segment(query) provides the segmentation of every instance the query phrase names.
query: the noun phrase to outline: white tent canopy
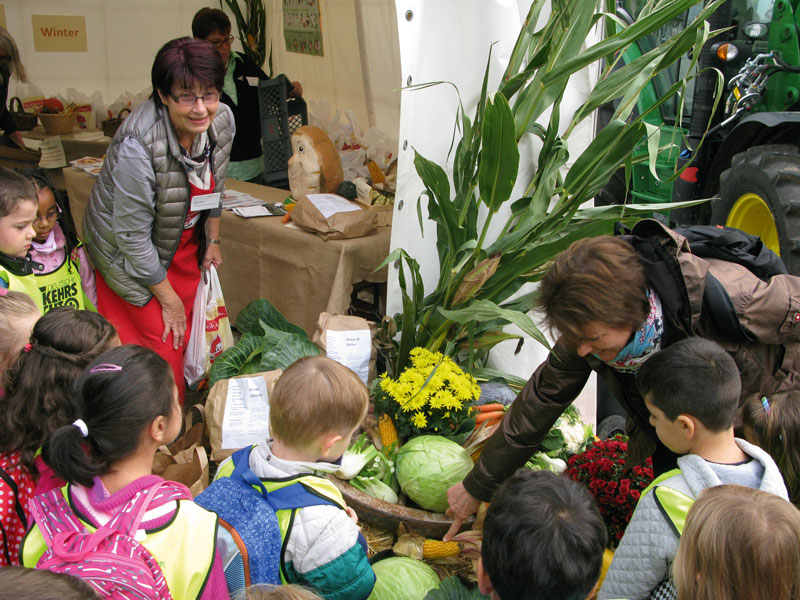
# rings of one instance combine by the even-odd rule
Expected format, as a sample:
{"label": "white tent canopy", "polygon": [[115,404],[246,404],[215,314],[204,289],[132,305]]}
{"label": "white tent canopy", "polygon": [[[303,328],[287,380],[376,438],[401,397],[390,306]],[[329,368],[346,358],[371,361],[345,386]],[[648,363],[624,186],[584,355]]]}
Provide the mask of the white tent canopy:
{"label": "white tent canopy", "polygon": [[[324,57],[318,57],[286,52],[283,36],[282,0],[265,0],[268,34],[273,50],[273,73],[285,73],[293,80],[302,81],[305,99],[327,104],[334,109],[352,112],[364,129],[374,125],[398,142],[398,188],[392,235],[392,248],[402,247],[420,262],[426,286],[431,290],[438,272],[432,223],[426,221],[423,235],[420,231],[416,204],[423,187],[412,165],[415,150],[442,166],[447,163],[459,96],[468,114],[473,115],[491,45],[492,49],[489,89],[495,89],[530,4],[530,0],[394,0],[319,0]],[[7,28],[16,40],[31,83],[47,95],[65,95],[69,87],[89,96],[99,91],[106,106],[126,92],[134,94],[147,90],[153,57],[164,41],[191,34],[191,18],[202,6],[220,6],[217,0],[181,0],[177,2],[150,0],[7,0],[1,2]],[[85,15],[88,51],[84,53],[35,52],[30,15]],[[498,347],[491,355],[494,367],[527,378],[544,356],[543,348],[530,338],[519,355],[513,355],[514,344]],[[596,74],[589,70],[574,78],[572,93],[566,93],[562,114],[568,114],[583,100]],[[401,308],[395,269],[390,269],[387,313],[391,314]],[[532,140],[522,140],[521,181],[534,163],[536,148]],[[585,419],[594,419],[594,385],[587,388],[580,402]],[[400,92],[403,86],[444,80],[453,84]],[[28,94],[32,87],[12,82],[10,96]],[[582,134],[570,136],[570,142],[592,139],[591,125]],[[235,41],[234,50],[241,49],[241,41]],[[582,149],[574,148],[573,157]]]}

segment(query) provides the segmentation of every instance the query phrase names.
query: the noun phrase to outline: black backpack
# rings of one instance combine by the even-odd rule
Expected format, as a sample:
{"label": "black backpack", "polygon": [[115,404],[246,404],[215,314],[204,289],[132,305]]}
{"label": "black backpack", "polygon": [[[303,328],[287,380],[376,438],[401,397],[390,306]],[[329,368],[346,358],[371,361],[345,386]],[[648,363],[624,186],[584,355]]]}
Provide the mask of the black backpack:
{"label": "black backpack", "polygon": [[[778,274],[788,274],[788,270],[778,255],[764,245],[760,238],[731,227],[707,225],[696,225],[674,229],[688,240],[692,254],[705,258],[713,258],[735,263],[745,267],[756,276],[765,281]],[[631,230],[620,222],[615,224],[615,235],[621,235],[632,244],[648,267],[648,275],[658,293],[677,296],[679,292],[674,281],[680,277],[680,269],[675,260],[656,241],[656,235],[662,232],[660,225],[651,218],[637,222]],[[708,272],[703,300],[703,312],[729,340],[742,343],[755,341],[753,336],[742,326],[729,295],[720,281]],[[678,305],[684,299],[672,297],[673,305]],[[691,325],[687,322],[685,326],[688,330]]]}

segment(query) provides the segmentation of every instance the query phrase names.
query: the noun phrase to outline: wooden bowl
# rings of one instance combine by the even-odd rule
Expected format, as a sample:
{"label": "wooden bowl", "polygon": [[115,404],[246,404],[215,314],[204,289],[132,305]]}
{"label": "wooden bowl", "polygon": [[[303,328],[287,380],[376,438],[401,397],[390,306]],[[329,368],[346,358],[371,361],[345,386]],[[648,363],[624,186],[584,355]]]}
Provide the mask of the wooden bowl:
{"label": "wooden bowl", "polygon": [[[361,520],[373,525],[387,529],[395,530],[400,522],[404,523],[408,530],[435,539],[441,539],[451,526],[453,521],[443,513],[435,513],[410,507],[397,505],[375,498],[333,475],[327,476],[341,492],[347,504],[355,510]],[[471,528],[474,523],[474,514],[462,524],[462,530]]]}
{"label": "wooden bowl", "polygon": [[75,128],[78,113],[72,112],[70,113],[59,113],[55,114],[41,113],[37,114],[38,118],[47,134],[54,135],[66,134],[71,132]]}

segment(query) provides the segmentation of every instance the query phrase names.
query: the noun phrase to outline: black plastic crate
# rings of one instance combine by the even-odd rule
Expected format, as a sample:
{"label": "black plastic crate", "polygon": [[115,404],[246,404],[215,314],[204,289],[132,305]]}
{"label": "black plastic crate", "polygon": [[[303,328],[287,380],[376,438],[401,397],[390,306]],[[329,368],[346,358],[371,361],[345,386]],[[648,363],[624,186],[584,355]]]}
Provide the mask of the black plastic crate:
{"label": "black plastic crate", "polygon": [[288,189],[288,161],[292,154],[290,136],[296,129],[308,123],[306,103],[302,98],[290,98],[287,94],[290,84],[283,74],[272,79],[259,81],[259,107],[261,118],[261,126],[265,184]]}

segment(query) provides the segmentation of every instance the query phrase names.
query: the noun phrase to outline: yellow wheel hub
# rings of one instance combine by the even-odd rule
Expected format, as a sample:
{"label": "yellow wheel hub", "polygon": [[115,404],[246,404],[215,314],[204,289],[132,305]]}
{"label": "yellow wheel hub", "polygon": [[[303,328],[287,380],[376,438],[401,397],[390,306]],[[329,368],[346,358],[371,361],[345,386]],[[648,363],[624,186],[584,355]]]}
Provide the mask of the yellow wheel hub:
{"label": "yellow wheel hub", "polygon": [[760,237],[766,246],[780,256],[779,240],[777,231],[772,214],[764,200],[758,194],[748,193],[739,197],[730,211],[726,221],[726,225]]}

